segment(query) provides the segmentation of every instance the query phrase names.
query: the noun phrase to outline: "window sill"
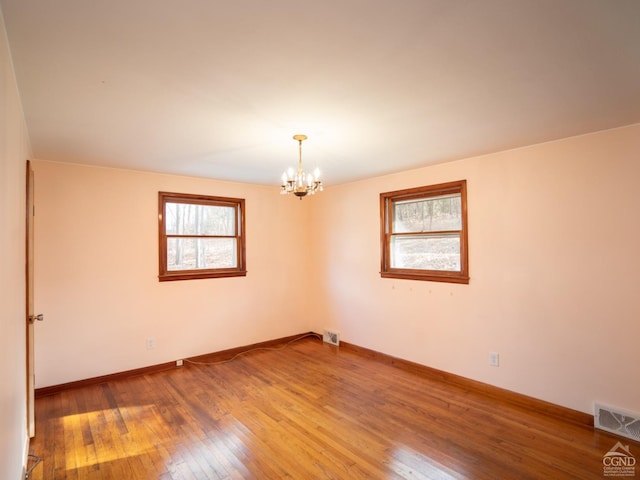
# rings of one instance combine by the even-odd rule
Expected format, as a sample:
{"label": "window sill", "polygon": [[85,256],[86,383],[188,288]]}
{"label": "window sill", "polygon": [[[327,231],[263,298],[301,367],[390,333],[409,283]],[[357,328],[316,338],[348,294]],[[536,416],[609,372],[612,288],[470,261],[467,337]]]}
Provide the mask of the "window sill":
{"label": "window sill", "polygon": [[425,281],[440,282],[448,283],[469,284],[470,277],[457,274],[444,274],[422,273],[415,271],[410,272],[380,272],[381,278],[388,278],[401,279]]}
{"label": "window sill", "polygon": [[248,275],[246,270],[235,270],[233,271],[207,272],[200,272],[196,273],[192,272],[178,272],[159,275],[157,279],[161,282],[168,281],[201,279],[234,277],[244,276]]}

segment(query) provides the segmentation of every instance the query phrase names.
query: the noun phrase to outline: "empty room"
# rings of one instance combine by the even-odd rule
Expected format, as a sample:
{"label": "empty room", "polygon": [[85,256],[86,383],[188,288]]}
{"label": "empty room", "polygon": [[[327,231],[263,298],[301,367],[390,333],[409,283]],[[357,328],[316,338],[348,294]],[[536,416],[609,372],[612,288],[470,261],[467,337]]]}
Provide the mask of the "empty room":
{"label": "empty room", "polygon": [[335,2],[169,0],[0,0],[0,479],[36,479],[566,479],[640,478],[640,389],[637,384],[640,330],[640,221],[640,2],[633,0],[455,0],[355,1]]}

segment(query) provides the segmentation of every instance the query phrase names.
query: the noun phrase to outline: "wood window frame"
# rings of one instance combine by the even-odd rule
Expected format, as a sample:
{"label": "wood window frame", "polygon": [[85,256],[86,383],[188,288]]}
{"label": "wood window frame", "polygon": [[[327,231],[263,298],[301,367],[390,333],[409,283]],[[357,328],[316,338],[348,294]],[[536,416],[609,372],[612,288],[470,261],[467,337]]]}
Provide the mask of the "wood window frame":
{"label": "wood window frame", "polygon": [[[203,195],[166,192],[158,192],[159,247],[159,281],[166,281],[246,276],[246,254],[245,199]],[[235,234],[232,238],[236,238],[236,253],[238,265],[233,268],[223,268],[180,270],[168,270],[167,263],[167,243],[169,238],[181,237],[206,238],[217,238],[221,236],[166,234],[165,211],[165,203],[179,203],[199,205],[234,207],[235,211]]]}
{"label": "wood window frame", "polygon": [[[469,274],[467,207],[467,199],[466,180],[460,180],[451,182],[394,191],[380,194],[381,255],[381,268],[380,273],[382,278],[390,278],[455,283],[468,284],[470,279]],[[461,230],[456,230],[460,236],[460,271],[409,269],[391,268],[391,239],[393,235],[391,228],[393,224],[393,206],[395,202],[416,199],[423,199],[452,194],[460,194],[461,202]],[[448,232],[429,232],[435,234]]]}

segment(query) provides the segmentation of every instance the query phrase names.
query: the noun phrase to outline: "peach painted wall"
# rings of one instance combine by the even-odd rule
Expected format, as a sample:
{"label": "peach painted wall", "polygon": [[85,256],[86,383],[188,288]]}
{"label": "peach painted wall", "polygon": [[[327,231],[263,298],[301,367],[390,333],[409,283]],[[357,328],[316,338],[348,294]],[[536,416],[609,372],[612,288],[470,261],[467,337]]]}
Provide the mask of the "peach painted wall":
{"label": "peach painted wall", "polygon": [[[43,387],[161,363],[300,333],[310,328],[300,320],[306,301],[306,228],[295,228],[291,222],[306,224],[305,205],[279,195],[276,188],[150,173],[38,161],[35,165],[36,185],[36,307],[46,315],[46,321],[40,324],[36,341],[36,387]],[[247,259],[248,275],[243,277],[164,282],[158,282],[158,243],[157,200],[158,190],[246,198]],[[155,338],[156,348],[147,351],[146,340],[149,336]]]}
{"label": "peach painted wall", "polygon": [[0,12],[0,479],[20,479],[27,451],[28,439],[26,417],[26,400],[25,275],[25,188],[26,162],[30,154],[29,142],[2,17]]}
{"label": "peach painted wall", "polygon": [[[640,125],[636,125],[328,188],[320,195],[301,203],[278,195],[273,188],[156,174],[36,161],[36,306],[47,315],[36,341],[37,386],[41,387],[149,365],[326,327],[338,329],[346,341],[592,414],[594,400],[640,412],[640,394],[630,379],[632,365],[640,363],[634,340],[640,333],[640,306],[634,274],[640,269],[640,225],[633,221],[640,203],[634,189],[640,170]],[[471,284],[460,285],[379,278],[379,192],[464,178],[468,180]],[[249,277],[162,283],[157,282],[157,245],[156,194],[160,190],[246,197]],[[487,366],[490,351],[500,353],[500,368]],[[293,227],[286,219],[291,215],[312,231]],[[145,341],[150,335],[156,339],[156,349],[147,351]]]}
{"label": "peach painted wall", "polygon": [[[640,363],[640,290],[638,286],[640,233],[638,181],[640,177],[640,124],[622,128],[454,162],[330,188],[310,206],[313,220],[314,284],[314,304],[319,307],[313,321],[313,330],[329,327],[339,330],[345,341],[592,414],[594,400],[639,412],[640,398],[635,369]],[[471,284],[463,285],[379,278],[379,193],[466,178],[468,185]],[[489,351],[500,353],[500,367],[488,366]]]}

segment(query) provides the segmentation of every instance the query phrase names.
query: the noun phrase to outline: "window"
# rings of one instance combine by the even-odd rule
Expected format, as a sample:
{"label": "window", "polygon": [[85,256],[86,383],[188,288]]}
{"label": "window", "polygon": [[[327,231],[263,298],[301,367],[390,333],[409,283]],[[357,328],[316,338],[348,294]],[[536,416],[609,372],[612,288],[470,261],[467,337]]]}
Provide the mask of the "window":
{"label": "window", "polygon": [[240,276],[246,276],[245,245],[244,199],[227,198],[185,194],[159,192],[159,281]]}
{"label": "window", "polygon": [[381,276],[387,278],[397,278],[469,284],[466,191],[466,180],[442,184],[384,193],[380,194],[381,220]]}

